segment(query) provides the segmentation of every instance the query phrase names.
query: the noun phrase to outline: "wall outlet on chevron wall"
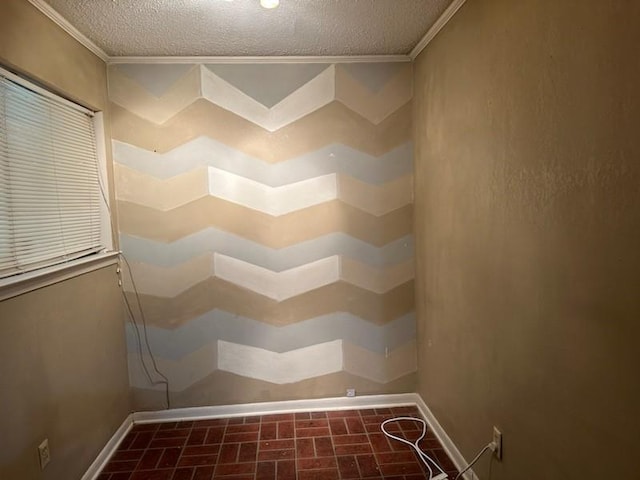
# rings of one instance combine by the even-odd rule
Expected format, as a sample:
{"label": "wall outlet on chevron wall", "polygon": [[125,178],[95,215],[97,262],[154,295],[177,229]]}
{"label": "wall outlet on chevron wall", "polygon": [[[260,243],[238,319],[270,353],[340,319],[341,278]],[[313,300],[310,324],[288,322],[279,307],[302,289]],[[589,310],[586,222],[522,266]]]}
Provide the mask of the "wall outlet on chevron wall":
{"label": "wall outlet on chevron wall", "polygon": [[346,396],[349,397],[355,397],[356,395],[356,390],[353,388],[348,388],[346,391]]}

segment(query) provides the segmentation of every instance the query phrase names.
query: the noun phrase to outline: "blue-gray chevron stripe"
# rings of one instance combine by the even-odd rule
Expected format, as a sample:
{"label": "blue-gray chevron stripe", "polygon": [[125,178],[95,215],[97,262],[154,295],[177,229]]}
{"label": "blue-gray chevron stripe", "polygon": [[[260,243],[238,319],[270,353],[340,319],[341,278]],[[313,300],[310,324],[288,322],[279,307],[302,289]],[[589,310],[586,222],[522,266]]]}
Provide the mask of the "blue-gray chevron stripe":
{"label": "blue-gray chevron stripe", "polygon": [[334,144],[296,158],[273,164],[250,156],[207,137],[200,137],[194,140],[163,154],[158,154],[118,141],[113,140],[113,155],[116,162],[160,179],[166,179],[192,170],[200,166],[212,166],[243,177],[274,187],[280,186],[332,173],[342,173],[367,183],[378,185],[411,173],[413,168],[413,142],[407,142],[379,157],[375,157],[341,144]]}
{"label": "blue-gray chevron stripe", "polygon": [[215,228],[208,228],[171,243],[164,243],[125,234],[120,234],[120,247],[129,260],[151,264],[161,267],[172,267],[203,254],[217,252],[274,271],[281,271],[300,266],[334,255],[341,255],[371,266],[379,268],[398,264],[413,258],[414,247],[412,235],[408,235],[379,248],[340,232],[333,233],[280,249],[273,249]]}
{"label": "blue-gray chevron stripe", "polygon": [[[282,327],[273,326],[216,309],[189,322],[174,330],[168,330],[152,326],[147,327],[148,337],[154,354],[162,358],[179,359],[214,341],[221,340],[255,347],[277,352],[284,352],[334,340],[343,339],[368,350],[383,354],[386,348],[392,350],[415,338],[416,334],[415,314],[411,313],[398,318],[384,326],[378,326],[348,313],[338,312]],[[134,327],[127,323],[127,341],[129,351],[138,352],[138,347]]]}

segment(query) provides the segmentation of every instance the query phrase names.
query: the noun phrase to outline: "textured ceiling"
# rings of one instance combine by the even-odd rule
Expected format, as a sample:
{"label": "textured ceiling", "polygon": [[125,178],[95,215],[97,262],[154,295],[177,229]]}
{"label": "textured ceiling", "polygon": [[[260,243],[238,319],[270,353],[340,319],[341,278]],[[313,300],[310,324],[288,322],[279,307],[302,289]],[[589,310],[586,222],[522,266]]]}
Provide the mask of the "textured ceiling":
{"label": "textured ceiling", "polygon": [[451,0],[280,0],[280,6],[272,10],[263,9],[256,0],[46,0],[56,11],[110,56],[302,56],[381,55],[408,54],[451,2]]}

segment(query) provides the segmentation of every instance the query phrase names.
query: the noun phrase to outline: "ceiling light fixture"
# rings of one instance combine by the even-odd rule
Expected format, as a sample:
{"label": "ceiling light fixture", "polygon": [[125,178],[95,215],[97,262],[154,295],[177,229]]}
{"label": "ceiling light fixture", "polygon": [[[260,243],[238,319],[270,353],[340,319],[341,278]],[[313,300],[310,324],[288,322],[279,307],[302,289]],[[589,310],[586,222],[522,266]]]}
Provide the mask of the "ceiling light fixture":
{"label": "ceiling light fixture", "polygon": [[279,4],[279,0],[260,0],[260,4],[263,8],[270,9],[276,8]]}

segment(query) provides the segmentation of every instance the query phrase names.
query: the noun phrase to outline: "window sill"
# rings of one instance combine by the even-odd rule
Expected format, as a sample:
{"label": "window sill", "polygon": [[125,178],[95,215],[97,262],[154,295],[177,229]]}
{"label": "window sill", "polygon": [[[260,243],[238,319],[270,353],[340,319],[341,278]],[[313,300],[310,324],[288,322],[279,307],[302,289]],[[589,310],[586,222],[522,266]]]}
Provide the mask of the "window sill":
{"label": "window sill", "polygon": [[38,289],[93,271],[103,268],[107,266],[117,264],[119,252],[106,252],[75,260],[62,264],[56,265],[11,277],[0,280],[0,301],[8,299]]}

